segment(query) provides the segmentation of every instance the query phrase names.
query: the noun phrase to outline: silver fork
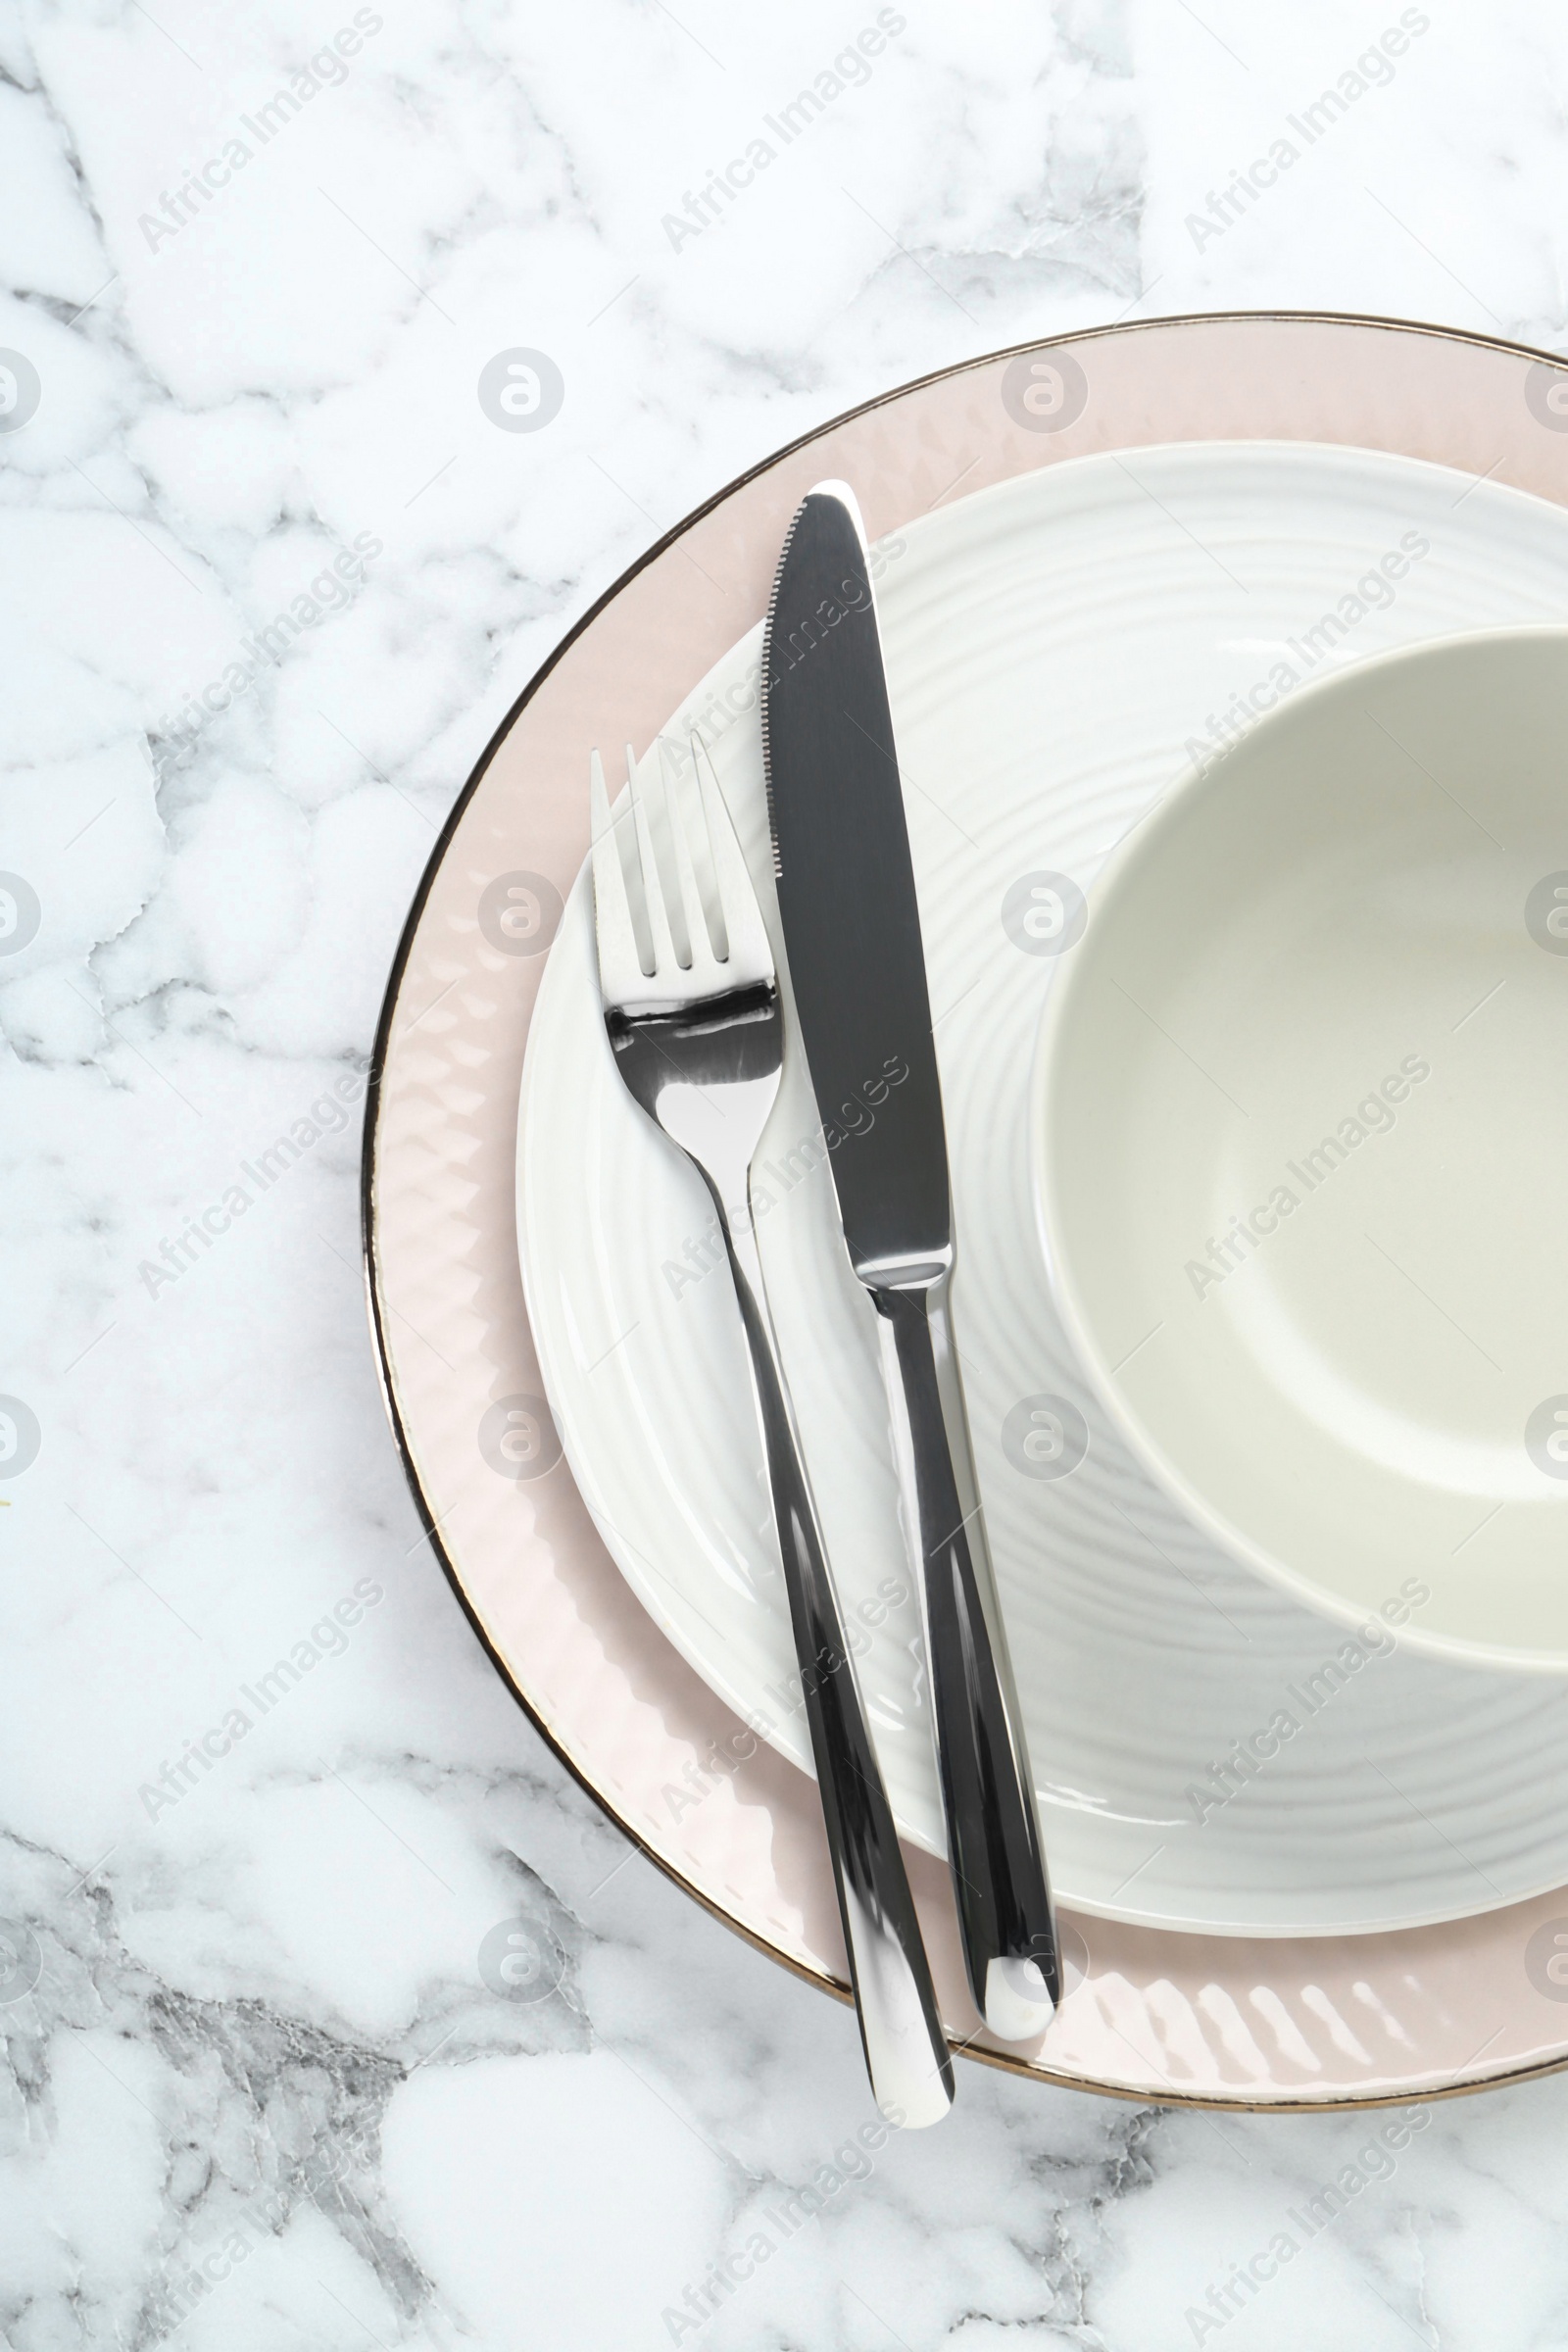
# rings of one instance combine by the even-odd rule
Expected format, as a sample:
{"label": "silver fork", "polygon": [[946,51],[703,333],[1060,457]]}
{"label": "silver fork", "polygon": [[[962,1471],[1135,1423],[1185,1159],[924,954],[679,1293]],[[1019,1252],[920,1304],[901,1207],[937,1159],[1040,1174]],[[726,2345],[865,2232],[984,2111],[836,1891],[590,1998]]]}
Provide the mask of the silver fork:
{"label": "silver fork", "polygon": [[[679,960],[631,750],[627,747],[629,808],[612,823],[599,753],[591,760],[594,899],[602,1003],[615,1063],[632,1097],[702,1173],[717,1212],[745,1331],[811,1742],[868,2075],[883,2116],[906,2128],[936,2123],[953,2103],[954,2076],[891,1812],[865,1721],[769,1312],[750,1203],[749,1170],[781,1081],[785,1024],[772,955],[754,887],[705,748],[696,736],[691,745],[723,937],[710,927],[697,883],[680,798],[661,760],[662,792],[689,952]],[[640,948],[627,882],[631,867],[652,953]],[[629,816],[634,857],[623,858],[620,837]]]}

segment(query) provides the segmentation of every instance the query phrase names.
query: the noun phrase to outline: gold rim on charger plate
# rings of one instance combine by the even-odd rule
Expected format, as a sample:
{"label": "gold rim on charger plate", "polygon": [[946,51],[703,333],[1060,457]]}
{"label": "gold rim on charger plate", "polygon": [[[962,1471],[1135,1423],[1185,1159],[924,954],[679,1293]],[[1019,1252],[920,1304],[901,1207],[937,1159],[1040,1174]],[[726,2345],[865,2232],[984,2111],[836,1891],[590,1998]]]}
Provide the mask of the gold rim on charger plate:
{"label": "gold rim on charger plate", "polygon": [[[502,822],[474,843],[460,839],[507,744],[600,634],[604,668],[583,670],[605,742],[653,734],[685,691],[762,614],[782,519],[822,472],[850,472],[874,537],[973,489],[1063,459],[1176,440],[1320,440],[1419,456],[1568,505],[1568,449],[1539,385],[1568,364],[1518,342],[1385,318],[1273,311],[1140,319],[983,354],[866,401],[739,474],[622,571],[518,695],[441,827],[394,956],[371,1057],[362,1171],[362,1248],[384,1404],[428,1542],[495,1668],[547,1744],[631,1842],[711,1915],[808,1983],[849,2000],[813,1785],[762,1746],[714,1774],[712,1731],[737,1724],[638,1608],[597,1538],[560,1452],[537,1485],[504,1475],[455,1396],[460,1377],[427,1333],[435,1321],[485,1377],[490,1409],[519,1402],[519,1381],[537,1377],[514,1248],[513,1154],[520,1047],[495,1023],[526,1026],[544,956],[498,943],[478,907],[485,888],[518,867]],[[1532,2034],[1552,1994],[1526,1973],[1526,1941],[1558,1925],[1548,1895],[1434,1929],[1296,1942],[1216,1938],[1085,1922],[1144,1982],[1092,1967],[1076,1995],[1099,1994],[1092,2039],[1127,2044],[1122,2077],[1013,2052],[950,2024],[952,2046],[1011,2073],[1117,2098],[1255,2112],[1328,2112],[1457,2095],[1568,2068],[1568,2015]],[[1467,1944],[1515,1952],[1514,2012],[1463,2061],[1421,2048],[1394,2012],[1394,2055],[1382,2076],[1366,2051],[1366,2089],[1287,2082],[1275,2091],[1250,2018],[1201,1975],[1201,1954],[1238,1950],[1362,1959],[1393,1951],[1392,1974],[1419,1990],[1441,2042],[1486,1989]],[[553,864],[530,873],[564,900],[586,847],[585,732],[565,715],[542,720],[537,771],[554,780],[530,794],[529,821],[554,818]],[[968,2013],[940,1864],[906,1851],[946,2019]],[[709,1821],[702,1870],[636,1808],[662,1770],[689,1788],[694,1758]],[[568,1723],[572,1691],[608,1661],[625,1700],[619,1735],[642,1777],[633,1792],[595,1748],[605,1727]],[[1194,2018],[1224,2052],[1250,2036],[1254,2080],[1192,2088],[1165,2072]],[[1323,2049],[1374,2034],[1348,1977],[1337,2009],[1316,1972],[1278,2049],[1324,2024]],[[1019,413],[1018,365],[1040,358],[1054,366],[1057,404],[1043,425]],[[592,1550],[592,1617],[561,1577],[562,1542]],[[549,1699],[523,1658],[547,1615],[561,1686]],[[955,429],[973,422],[981,397],[980,455],[948,481]],[[468,858],[466,895],[436,912],[455,858]],[[482,1071],[505,1062],[512,1084],[489,1102]],[[1182,1954],[1200,1954],[1196,1993],[1179,1992]],[[1256,2011],[1278,2000],[1257,1958]],[[541,1529],[543,1488],[565,1522]],[[1472,2073],[1504,2035],[1512,2050]],[[465,1225],[482,1197],[490,1223]],[[566,817],[566,759],[577,811]]]}

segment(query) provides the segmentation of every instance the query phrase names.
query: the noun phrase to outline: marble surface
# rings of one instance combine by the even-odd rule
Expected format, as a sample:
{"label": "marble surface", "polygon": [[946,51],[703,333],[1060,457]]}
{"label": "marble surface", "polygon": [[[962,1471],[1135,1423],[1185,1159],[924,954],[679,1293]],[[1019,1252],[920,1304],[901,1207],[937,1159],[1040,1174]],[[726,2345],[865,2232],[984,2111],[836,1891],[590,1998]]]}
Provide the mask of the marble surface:
{"label": "marble surface", "polygon": [[[1568,30],[1526,0],[1471,12],[1143,0],[747,12],[710,0],[587,0],[573,12],[267,4],[224,17],[181,1],[72,0],[0,20],[0,868],[3,1188],[0,1941],[0,2320],[10,2346],[598,2348],[1002,2345],[1521,2348],[1558,2341],[1568,2278],[1568,2081],[1382,2117],[1212,2117],[1059,2094],[966,2066],[946,2127],[883,2141],[868,2124],[852,2018],[741,1944],[630,1851],[542,1748],[489,1669],[424,1545],[383,1418],[364,1317],[355,1210],[362,1072],[398,926],[445,809],[508,704],[597,594],[681,514],[764,453],[881,387],[992,346],[1124,316],[1292,304],[1407,315],[1554,345],[1563,335],[1561,91]],[[1310,141],[1287,126],[1347,73],[1361,87]],[[1224,193],[1284,138],[1300,151],[1250,203]],[[554,1956],[548,1984],[507,1966],[512,1922]],[[1406,45],[1388,71],[1356,61],[1402,21]],[[780,115],[808,86],[824,104],[785,137]],[[517,350],[545,356],[529,377],[483,371]],[[1310,2202],[1340,2180],[1344,2210],[1314,2230]]]}

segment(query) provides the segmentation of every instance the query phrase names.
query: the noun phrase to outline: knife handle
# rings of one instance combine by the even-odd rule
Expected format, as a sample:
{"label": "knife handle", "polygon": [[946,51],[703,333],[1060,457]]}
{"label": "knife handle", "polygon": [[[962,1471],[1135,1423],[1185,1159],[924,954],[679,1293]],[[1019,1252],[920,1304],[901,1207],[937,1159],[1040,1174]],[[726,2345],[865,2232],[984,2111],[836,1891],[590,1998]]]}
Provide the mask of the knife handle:
{"label": "knife handle", "polygon": [[921,1595],[953,1882],[971,1993],[990,2030],[1004,2041],[1033,2038],[1047,2027],[1060,1994],[1057,1937],[1023,1730],[1005,1647],[951,1324],[948,1273],[928,1288],[874,1289],[908,1545]]}
{"label": "knife handle", "polygon": [[744,1324],[806,1708],[867,2070],[877,2106],[888,2120],[908,2129],[941,2121],[955,2096],[954,2073],[893,1818],[864,1716],[770,1317],[754,1232],[729,1211],[711,1183]]}

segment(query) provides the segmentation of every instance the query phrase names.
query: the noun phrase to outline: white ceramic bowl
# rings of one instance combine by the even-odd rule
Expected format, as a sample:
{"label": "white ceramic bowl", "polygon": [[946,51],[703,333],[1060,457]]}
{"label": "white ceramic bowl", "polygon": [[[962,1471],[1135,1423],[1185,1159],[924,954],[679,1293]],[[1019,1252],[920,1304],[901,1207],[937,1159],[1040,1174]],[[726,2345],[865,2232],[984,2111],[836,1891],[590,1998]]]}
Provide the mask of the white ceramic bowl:
{"label": "white ceramic bowl", "polygon": [[1387,1624],[1416,1645],[1472,1662],[1568,1672],[1568,629],[1536,626],[1448,638],[1345,670],[1287,702],[1210,765],[1188,773],[1113,856],[1091,894],[1087,932],[1062,960],[1042,1026],[1033,1100],[1036,1197],[1051,1275],[1066,1320],[1108,1411],[1152,1472],[1201,1525],[1260,1572],[1349,1624]]}

